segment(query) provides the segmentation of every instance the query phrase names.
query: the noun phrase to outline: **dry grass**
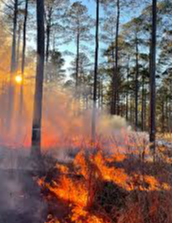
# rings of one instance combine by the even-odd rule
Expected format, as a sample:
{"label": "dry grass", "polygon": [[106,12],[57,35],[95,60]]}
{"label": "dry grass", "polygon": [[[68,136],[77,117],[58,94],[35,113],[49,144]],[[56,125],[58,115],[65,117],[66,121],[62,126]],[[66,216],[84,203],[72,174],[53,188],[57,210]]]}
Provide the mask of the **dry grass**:
{"label": "dry grass", "polygon": [[158,162],[154,163],[150,160],[146,160],[132,154],[122,154],[106,155],[100,150],[93,154],[87,155],[83,150],[78,153],[72,163],[66,164],[61,164],[57,163],[47,174],[46,176],[39,180],[39,184],[42,188],[42,193],[49,205],[49,215],[47,219],[48,222],[88,222],[88,223],[114,222],[172,222],[172,198],[171,194],[172,176],[171,163],[169,162],[168,149],[159,149],[158,154],[165,157],[158,157]]}

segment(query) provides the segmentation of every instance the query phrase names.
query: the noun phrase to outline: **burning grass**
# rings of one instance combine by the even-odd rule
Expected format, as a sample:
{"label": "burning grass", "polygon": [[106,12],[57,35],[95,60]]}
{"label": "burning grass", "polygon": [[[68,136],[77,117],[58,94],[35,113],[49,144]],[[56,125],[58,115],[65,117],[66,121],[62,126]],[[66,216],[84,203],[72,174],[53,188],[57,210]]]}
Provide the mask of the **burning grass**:
{"label": "burning grass", "polygon": [[132,154],[107,154],[99,149],[99,150],[92,152],[88,152],[84,150],[79,151],[72,162],[68,163],[56,163],[54,167],[47,173],[45,177],[41,178],[38,182],[41,187],[43,196],[47,201],[49,208],[48,222],[86,222],[90,223],[113,222],[172,222],[171,186],[171,173],[169,164],[163,161],[157,163],[153,163],[149,161],[144,161]]}

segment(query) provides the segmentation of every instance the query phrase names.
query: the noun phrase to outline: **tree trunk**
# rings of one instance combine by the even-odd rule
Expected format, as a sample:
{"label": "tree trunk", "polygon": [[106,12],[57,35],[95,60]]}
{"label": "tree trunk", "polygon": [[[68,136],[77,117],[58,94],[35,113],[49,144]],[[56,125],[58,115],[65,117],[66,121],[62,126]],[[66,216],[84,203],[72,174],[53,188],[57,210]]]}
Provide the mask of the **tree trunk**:
{"label": "tree trunk", "polygon": [[117,0],[117,17],[116,30],[115,47],[115,64],[113,72],[112,85],[112,94],[111,109],[111,113],[112,115],[116,115],[117,113],[117,107],[118,91],[118,59],[119,45],[118,47],[119,39],[119,33],[120,17],[120,0]]}
{"label": "tree trunk", "polygon": [[48,63],[49,57],[49,53],[50,39],[50,25],[48,22],[46,32],[46,63]]}
{"label": "tree trunk", "polygon": [[151,65],[150,84],[150,141],[152,145],[152,149],[154,150],[154,157],[155,155],[155,139],[156,127],[155,123],[156,99],[156,29],[157,11],[157,0],[152,0],[152,33],[151,52]]}
{"label": "tree trunk", "polygon": [[166,122],[165,131],[168,132],[168,126],[169,122],[168,113],[169,109],[168,111],[168,96],[167,95],[166,100],[165,104],[166,102],[165,108],[166,114],[165,112],[166,116],[165,114],[166,120]]}
{"label": "tree trunk", "polygon": [[23,26],[23,42],[22,57],[21,72],[22,70],[22,81],[20,93],[20,115],[22,115],[23,105],[23,96],[24,82],[24,78],[25,66],[26,50],[26,35],[27,27],[28,11],[28,4],[29,0],[25,0],[25,12]]}
{"label": "tree trunk", "polygon": [[129,76],[130,70],[129,65],[130,57],[128,57],[127,73],[127,84],[126,99],[126,119],[128,122],[129,116],[129,90],[128,92],[129,85],[128,87],[129,81]]}
{"label": "tree trunk", "polygon": [[165,122],[165,118],[164,105],[164,101],[162,101],[162,113],[161,126],[163,128],[161,128],[163,135],[165,131],[165,125],[164,127]]}
{"label": "tree trunk", "polygon": [[32,153],[36,154],[40,154],[41,138],[41,127],[42,113],[42,109],[43,89],[43,84],[44,70],[44,66],[45,42],[45,38],[44,19],[44,0],[37,0],[37,49],[37,62],[36,81],[35,87],[34,106],[33,122],[32,131]]}
{"label": "tree trunk", "polygon": [[144,115],[144,125],[146,132],[147,130],[147,126],[148,128],[147,123],[147,93],[145,89],[145,93],[144,106],[145,110]]}
{"label": "tree trunk", "polygon": [[11,62],[11,74],[13,74],[15,72],[16,68],[16,37],[17,25],[18,9],[18,0],[15,0],[14,5],[14,11],[13,26],[13,32],[12,43],[12,47]]}
{"label": "tree trunk", "polygon": [[92,141],[95,142],[96,132],[96,110],[97,94],[97,86],[98,70],[98,64],[99,48],[99,14],[100,2],[101,1],[97,0],[96,7],[96,34],[95,39],[96,37],[95,42],[95,56],[94,73],[94,81],[93,98],[93,103],[92,120]]}
{"label": "tree trunk", "polygon": [[79,61],[80,51],[80,32],[78,28],[77,37],[77,44],[76,48],[77,46],[76,51],[76,87],[78,87],[79,83],[79,63],[80,59]]}
{"label": "tree trunk", "polygon": [[20,61],[20,49],[21,35],[21,25],[19,25],[18,32],[18,38],[17,49],[16,62],[16,69],[18,69]]}
{"label": "tree trunk", "polygon": [[22,57],[22,65],[21,69],[22,71],[22,75],[24,75],[25,65],[25,59],[26,45],[26,32],[27,26],[28,12],[28,1],[30,0],[25,0],[25,13],[23,27],[23,42]]}
{"label": "tree trunk", "polygon": [[141,121],[142,131],[146,130],[145,129],[145,109],[146,111],[145,106],[145,89],[144,91],[145,85],[145,79],[143,74],[142,83],[142,102],[141,117]]}
{"label": "tree trunk", "polygon": [[14,101],[14,91],[13,78],[14,74],[16,71],[17,66],[16,57],[16,42],[17,30],[18,12],[18,0],[15,0],[14,3],[14,7],[13,24],[13,31],[12,42],[11,59],[10,77],[9,87],[8,94],[8,108],[7,117],[7,121],[6,126],[8,130],[11,125],[11,122],[13,109]]}
{"label": "tree trunk", "polygon": [[138,124],[138,96],[139,86],[138,82],[139,72],[139,59],[138,54],[139,56],[138,47],[138,42],[137,33],[136,35],[136,70],[135,85],[135,129],[137,132]]}

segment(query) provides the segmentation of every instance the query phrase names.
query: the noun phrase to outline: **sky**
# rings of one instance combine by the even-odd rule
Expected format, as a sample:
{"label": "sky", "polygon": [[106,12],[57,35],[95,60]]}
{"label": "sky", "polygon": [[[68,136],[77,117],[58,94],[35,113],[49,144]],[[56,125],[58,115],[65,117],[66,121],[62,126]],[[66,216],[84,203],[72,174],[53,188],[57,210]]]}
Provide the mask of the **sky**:
{"label": "sky", "polygon": [[[96,18],[96,1],[94,0],[80,0],[82,3],[83,4],[87,6],[89,15],[94,19]],[[128,11],[126,15],[121,15],[121,17],[120,22],[123,23],[128,22],[133,16],[133,14],[139,15],[141,12],[143,8],[143,6],[141,5],[139,5],[139,8],[135,13],[134,10],[130,11]],[[66,68],[70,67],[70,63],[72,59],[71,57],[66,57],[65,55],[65,60],[66,60],[65,64],[65,68]],[[75,53],[76,51],[76,47],[74,43],[70,43],[67,47],[69,49],[73,52]],[[100,17],[103,17],[104,15],[104,13],[101,6],[100,9]],[[100,43],[100,49],[103,48],[103,49],[107,47],[107,46],[103,45],[105,44]],[[66,46],[62,46],[59,50],[64,51],[66,48]],[[94,51],[95,46],[93,45],[91,45],[90,48]],[[99,54],[99,61],[103,60],[101,58],[101,51]],[[71,3],[75,2],[77,0],[71,0]],[[95,34],[95,30],[94,29],[92,30],[93,34]],[[94,58],[90,59],[94,61]],[[115,24],[114,25],[115,27]]]}
{"label": "sky", "polygon": [[[96,17],[95,13],[96,7],[95,1],[93,0],[81,0],[82,4],[87,6],[89,15],[93,18],[95,19]],[[67,76],[69,79],[70,75],[70,71],[67,69],[70,68],[71,61],[74,59],[70,56],[65,56],[65,64],[64,69],[66,69]],[[71,43],[66,46],[63,46],[59,47],[59,50],[63,51],[62,52],[66,50],[66,49],[71,51],[75,53],[76,51],[76,47],[74,43]],[[75,3],[75,0],[71,0],[71,5],[74,1]],[[94,46],[91,47],[94,48]]]}
{"label": "sky", "polygon": [[[96,15],[96,5],[95,0],[80,0],[82,3],[83,4],[87,6],[89,15],[94,19],[95,19]],[[75,55],[76,49],[75,43],[71,42],[71,43],[59,46],[57,46],[57,49],[63,53],[64,51],[68,50],[74,53]],[[65,63],[64,70],[65,68],[68,76],[69,78],[70,71],[68,71],[68,69],[73,58],[70,56],[63,55],[65,56],[63,56],[65,59]],[[126,16],[125,14],[121,15],[121,21],[119,22],[123,23],[128,21],[132,18],[133,14],[133,10],[128,12],[127,12]],[[35,39],[28,43],[28,45],[35,46],[34,48],[36,47],[35,40]],[[95,45],[94,43],[90,45],[88,44],[87,44],[92,51],[94,51]],[[104,15],[102,8],[101,6],[100,11],[100,17],[103,17]],[[100,49],[109,47],[101,43],[100,45]],[[139,9],[136,14],[138,15],[141,11],[144,8],[140,6]],[[99,61],[103,60],[101,56],[102,56],[102,53],[100,51],[99,57]],[[91,62],[94,62],[94,57],[90,57]],[[95,34],[95,30],[93,27],[92,32],[94,34]],[[76,1],[77,0],[71,0],[71,4]],[[114,25],[115,27],[115,24]]]}
{"label": "sky", "polygon": [[[92,15],[95,19],[95,13],[96,5],[94,0],[82,0],[82,3],[88,7],[88,11],[90,15]],[[75,0],[73,0],[70,2],[75,2]]]}

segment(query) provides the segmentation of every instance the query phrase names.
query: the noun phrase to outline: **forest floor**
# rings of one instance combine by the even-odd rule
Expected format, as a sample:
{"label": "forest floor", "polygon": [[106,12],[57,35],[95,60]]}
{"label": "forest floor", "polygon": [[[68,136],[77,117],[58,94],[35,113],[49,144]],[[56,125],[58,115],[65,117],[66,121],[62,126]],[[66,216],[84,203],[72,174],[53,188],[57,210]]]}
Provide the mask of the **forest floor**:
{"label": "forest floor", "polygon": [[117,152],[112,154],[108,154],[98,147],[97,151],[89,154],[82,148],[74,157],[73,161],[67,162],[57,162],[49,171],[45,176],[38,180],[38,183],[42,189],[42,194],[48,205],[48,213],[47,222],[77,222],[87,223],[106,222],[128,222],[134,223],[151,222],[172,222],[172,205],[171,201],[172,195],[172,147],[165,139],[160,141],[156,154],[156,160],[154,163],[152,154],[146,146],[140,151],[141,148],[136,145],[134,152],[123,153]]}
{"label": "forest floor", "polygon": [[[16,160],[18,155],[16,150],[14,153],[14,149],[10,151],[6,149],[1,148],[0,153],[0,200],[0,223],[28,223],[37,222],[37,223],[46,221],[47,213],[47,204],[42,198],[40,194],[40,189],[37,184],[36,179],[32,172],[24,169],[25,168],[17,168],[15,160]],[[12,156],[16,153],[14,159]]]}
{"label": "forest floor", "polygon": [[44,175],[38,177],[33,170],[29,169],[33,166],[29,163],[29,152],[16,149],[9,149],[5,147],[0,147],[0,201],[1,205],[0,210],[0,222],[90,222],[172,222],[172,205],[171,201],[172,195],[172,147],[170,143],[167,146],[165,138],[159,145],[157,152],[157,158],[155,163],[151,160],[152,156],[150,152],[146,149],[144,153],[137,146],[137,151],[124,154],[119,152],[108,154],[98,148],[93,154],[83,149],[78,150],[75,155],[72,154],[73,161],[60,162],[49,155],[44,155],[44,165],[46,168]]}

